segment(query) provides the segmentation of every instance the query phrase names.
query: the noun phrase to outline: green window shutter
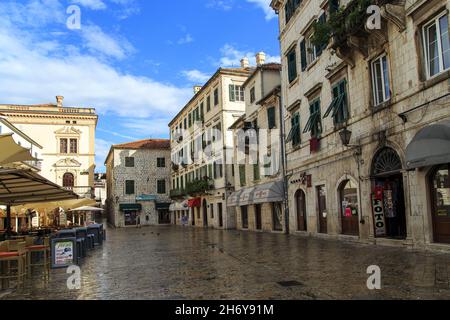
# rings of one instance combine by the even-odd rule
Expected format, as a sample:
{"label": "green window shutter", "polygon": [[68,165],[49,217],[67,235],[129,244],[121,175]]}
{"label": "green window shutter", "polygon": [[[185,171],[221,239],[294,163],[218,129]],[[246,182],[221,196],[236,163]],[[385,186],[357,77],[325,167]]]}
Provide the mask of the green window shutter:
{"label": "green window shutter", "polygon": [[307,67],[307,58],[306,45],[305,40],[302,40],[300,44],[301,61],[301,65],[302,71],[305,71]]}
{"label": "green window shutter", "polygon": [[334,14],[335,13],[339,10],[340,2],[339,0],[329,0],[329,10],[330,14]]}
{"label": "green window shutter", "polygon": [[231,102],[237,101],[236,100],[234,88],[234,85],[229,85],[229,98]]}
{"label": "green window shutter", "polygon": [[291,82],[295,80],[297,76],[296,56],[296,52],[294,48],[288,55],[288,78],[289,82]]}
{"label": "green window shutter", "polygon": [[240,181],[241,186],[244,186],[246,183],[246,177],[245,168],[245,164],[243,165],[239,165]]}
{"label": "green window shutter", "polygon": [[[327,45],[327,43],[324,43],[322,46],[318,47],[317,48],[317,56],[320,56],[325,49],[326,49]],[[318,21],[321,25],[322,24],[326,23],[326,14],[325,12],[319,17]]]}
{"label": "green window shutter", "polygon": [[268,115],[268,128],[271,129],[275,128],[276,126],[276,122],[275,107],[271,107],[267,109]]}
{"label": "green window shutter", "polygon": [[260,180],[260,169],[259,164],[255,164],[253,165],[254,173],[254,179],[255,181]]}

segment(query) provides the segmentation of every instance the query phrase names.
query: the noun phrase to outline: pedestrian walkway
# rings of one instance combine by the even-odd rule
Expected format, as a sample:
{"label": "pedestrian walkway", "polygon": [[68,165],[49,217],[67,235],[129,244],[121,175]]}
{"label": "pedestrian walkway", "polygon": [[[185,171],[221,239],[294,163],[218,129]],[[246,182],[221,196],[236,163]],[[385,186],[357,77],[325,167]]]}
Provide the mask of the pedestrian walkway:
{"label": "pedestrian walkway", "polygon": [[[201,229],[186,227],[155,227],[108,230],[108,240],[103,247],[92,252],[81,267],[81,290],[71,290],[67,288],[68,275],[62,270],[53,270],[48,284],[36,278],[21,292],[13,292],[2,295],[0,299],[437,299],[450,299],[449,273],[450,269],[450,255],[424,252],[415,253],[399,248],[355,244],[277,234],[255,233]],[[381,267],[382,290],[377,291],[367,290],[367,268],[370,264]]]}

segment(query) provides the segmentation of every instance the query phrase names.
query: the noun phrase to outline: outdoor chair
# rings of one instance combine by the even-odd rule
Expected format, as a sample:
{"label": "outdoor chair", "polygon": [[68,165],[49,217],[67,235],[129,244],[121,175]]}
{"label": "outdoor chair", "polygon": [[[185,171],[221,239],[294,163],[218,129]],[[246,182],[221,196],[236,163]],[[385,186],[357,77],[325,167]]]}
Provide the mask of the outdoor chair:
{"label": "outdoor chair", "polygon": [[[33,237],[26,237],[27,261],[27,266],[28,276],[31,277],[32,267],[43,266],[44,274],[44,278],[49,278],[51,258],[50,257],[51,253],[50,246],[50,242],[49,238],[44,238],[42,244],[36,244],[36,239]],[[33,254],[35,254],[35,261],[33,261]]]}
{"label": "outdoor chair", "polygon": [[[25,278],[26,272],[26,250],[24,242],[5,241],[0,244],[0,279],[1,289],[9,289],[9,279],[16,279],[17,283],[17,288],[23,286]],[[16,263],[17,269],[10,268],[12,262]],[[16,271],[15,273],[12,271]]]}

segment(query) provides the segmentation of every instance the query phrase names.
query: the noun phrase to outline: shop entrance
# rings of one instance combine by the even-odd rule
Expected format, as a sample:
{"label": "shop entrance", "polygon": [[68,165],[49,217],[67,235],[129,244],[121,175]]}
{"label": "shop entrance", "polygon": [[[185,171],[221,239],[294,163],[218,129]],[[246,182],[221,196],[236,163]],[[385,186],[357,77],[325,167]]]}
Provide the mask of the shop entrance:
{"label": "shop entrance", "polygon": [[432,213],[433,227],[434,241],[438,243],[443,243],[450,244],[450,172],[450,164],[438,166],[432,173],[430,183],[432,199]]}
{"label": "shop entrance", "polygon": [[306,203],[306,196],[304,191],[302,190],[298,190],[295,195],[296,208],[297,214],[297,230],[300,231],[307,231],[307,224]]}
{"label": "shop entrance", "polygon": [[407,235],[405,199],[404,194],[403,177],[401,173],[402,165],[400,158],[395,150],[388,148],[384,148],[378,152],[374,159],[372,174],[372,182],[373,188],[372,196],[373,212],[375,224],[375,236],[401,240],[406,239]]}
{"label": "shop entrance", "polygon": [[137,211],[125,211],[124,214],[125,222],[125,226],[132,226],[136,225],[137,221]]}
{"label": "shop entrance", "polygon": [[342,182],[339,188],[341,219],[342,230],[342,234],[349,235],[358,236],[359,234],[358,195],[357,196],[358,190],[356,184],[350,180],[346,180]]}
{"label": "shop entrance", "polygon": [[318,211],[319,229],[319,233],[327,234],[327,214],[326,199],[326,195],[325,186],[319,186],[317,187],[318,207]]}

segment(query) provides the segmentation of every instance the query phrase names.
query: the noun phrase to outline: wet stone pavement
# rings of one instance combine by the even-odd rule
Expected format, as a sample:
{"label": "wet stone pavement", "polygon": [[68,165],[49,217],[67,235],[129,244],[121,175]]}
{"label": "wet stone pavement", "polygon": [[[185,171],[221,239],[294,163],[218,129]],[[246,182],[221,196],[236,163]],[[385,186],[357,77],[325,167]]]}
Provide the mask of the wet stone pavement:
{"label": "wet stone pavement", "polygon": [[[108,230],[108,238],[104,246],[91,252],[81,265],[82,286],[80,290],[69,290],[66,283],[69,276],[62,270],[52,270],[50,280],[45,282],[38,276],[34,277],[23,290],[0,292],[0,299],[120,299],[307,299],[450,299],[449,275],[450,271],[450,254],[443,254],[423,252],[413,252],[400,248],[365,245],[276,234],[251,233],[235,231],[208,230],[185,227],[157,227]],[[381,268],[382,290],[368,291],[366,284],[368,276],[365,271],[369,265],[377,265]],[[279,282],[292,282],[284,286]]]}

